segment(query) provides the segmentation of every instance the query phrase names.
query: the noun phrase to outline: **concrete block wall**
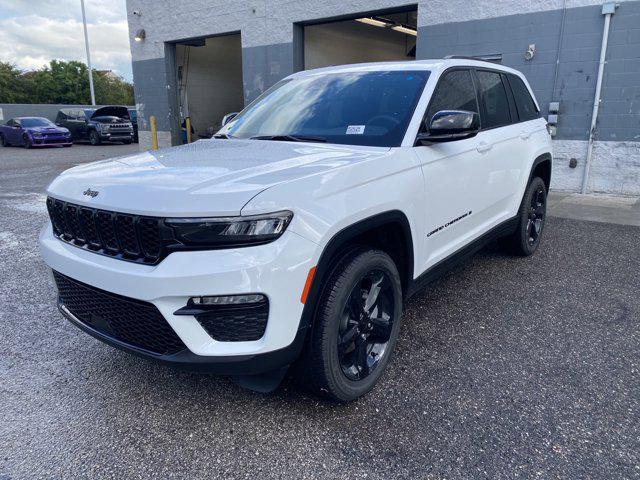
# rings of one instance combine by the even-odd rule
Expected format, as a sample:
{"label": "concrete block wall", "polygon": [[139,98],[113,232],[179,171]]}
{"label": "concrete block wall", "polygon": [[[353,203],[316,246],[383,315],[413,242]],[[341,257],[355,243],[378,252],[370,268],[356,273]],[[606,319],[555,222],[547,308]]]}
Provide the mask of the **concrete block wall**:
{"label": "concrete block wall", "polygon": [[[561,101],[561,109],[556,146],[561,158],[577,158],[579,168],[569,169],[568,162],[559,162],[554,169],[553,188],[574,191],[579,189],[584,161],[592,110],[603,25],[602,0],[551,0],[543,2],[523,2],[519,0],[419,0],[418,5],[418,21],[417,58],[437,58],[449,54],[502,54],[503,63],[523,71],[530,81],[545,115],[550,101]],[[131,42],[137,103],[142,113],[142,129],[149,113],[155,113],[162,136],[168,141],[171,95],[175,95],[167,78],[166,43],[183,39],[241,31],[244,95],[246,104],[275,82],[293,72],[296,65],[295,24],[412,5],[417,2],[397,0],[354,0],[321,2],[306,0],[251,0],[244,2],[225,0],[194,0],[186,4],[145,0],[126,0],[131,38],[139,28],[145,28],[147,37],[143,43]],[[596,132],[597,141],[589,186],[592,191],[637,195],[633,180],[637,175],[640,147],[640,0],[621,1],[612,22],[602,95],[601,114]],[[529,44],[537,45],[534,60],[526,61],[523,56]],[[134,9],[142,15],[132,15]]]}

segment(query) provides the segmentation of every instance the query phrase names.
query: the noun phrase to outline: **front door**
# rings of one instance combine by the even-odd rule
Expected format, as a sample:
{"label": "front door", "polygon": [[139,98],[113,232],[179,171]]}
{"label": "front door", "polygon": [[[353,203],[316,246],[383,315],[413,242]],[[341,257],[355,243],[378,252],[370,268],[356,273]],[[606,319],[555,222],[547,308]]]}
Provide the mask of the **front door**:
{"label": "front door", "polygon": [[[487,216],[486,212],[489,202],[486,190],[486,164],[488,149],[484,142],[477,137],[473,138],[415,147],[414,150],[422,167],[425,185],[425,198],[424,207],[425,225],[422,270],[424,271],[460,248],[483,227]],[[430,120],[436,112],[443,110],[462,110],[480,112],[471,71],[465,68],[457,68],[445,72],[440,79],[428,107],[425,118]]]}

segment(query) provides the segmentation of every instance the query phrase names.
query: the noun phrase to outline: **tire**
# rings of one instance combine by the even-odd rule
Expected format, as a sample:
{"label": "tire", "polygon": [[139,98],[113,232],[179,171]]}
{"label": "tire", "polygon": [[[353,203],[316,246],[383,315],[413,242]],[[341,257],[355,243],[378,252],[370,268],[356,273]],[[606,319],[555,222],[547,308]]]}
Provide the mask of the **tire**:
{"label": "tire", "polygon": [[99,136],[96,130],[91,130],[89,134],[89,138],[91,145],[96,146],[100,145],[101,141]]}
{"label": "tire", "polygon": [[64,144],[63,147],[66,148],[72,147],[72,144]]}
{"label": "tire", "polygon": [[29,149],[32,148],[32,142],[28,135],[24,134],[26,135],[23,135],[23,145],[25,149]]}
{"label": "tire", "polygon": [[399,273],[392,259],[382,251],[365,248],[357,248],[346,253],[337,263],[323,289],[314,319],[308,348],[303,354],[301,369],[298,373],[300,383],[313,392],[340,402],[351,401],[367,393],[374,387],[387,366],[396,343],[401,324],[402,312],[402,289]]}
{"label": "tire", "polygon": [[2,145],[4,147],[9,147],[10,145],[7,141],[4,135],[2,134],[0,134],[0,145]]}
{"label": "tire", "polygon": [[546,217],[547,191],[544,181],[539,177],[534,177],[531,181],[525,192],[518,214],[518,224],[515,232],[511,235],[503,238],[500,243],[509,253],[519,256],[530,256],[537,250],[543,233]]}
{"label": "tire", "polygon": [[133,142],[130,140],[126,140],[122,142],[124,143],[122,144],[129,145]]}

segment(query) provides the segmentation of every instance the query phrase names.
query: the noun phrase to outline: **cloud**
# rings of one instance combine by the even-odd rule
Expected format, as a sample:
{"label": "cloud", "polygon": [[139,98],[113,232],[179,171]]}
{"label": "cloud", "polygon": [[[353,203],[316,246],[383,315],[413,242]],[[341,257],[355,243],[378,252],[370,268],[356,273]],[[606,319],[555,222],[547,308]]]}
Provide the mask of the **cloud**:
{"label": "cloud", "polygon": [[[86,61],[82,23],[78,0],[40,0],[36,1],[18,0],[0,0],[0,11],[4,11],[0,18],[0,60],[12,63],[25,70],[37,69],[49,63],[53,59]],[[116,12],[114,7],[123,2],[116,1],[115,6],[107,2],[87,0],[87,17],[92,66],[97,69],[113,70],[131,81],[131,59],[125,6]],[[20,11],[35,12],[27,15],[13,13]]]}
{"label": "cloud", "polygon": [[[22,16],[26,12],[31,12],[49,18],[54,18],[63,19],[74,18],[81,21],[81,9],[79,0],[0,0],[0,17],[11,16]],[[117,21],[126,19],[126,4],[125,0],[85,0],[85,9],[88,23],[97,23],[102,22]]]}
{"label": "cloud", "polygon": [[[0,54],[2,60],[16,64],[19,68],[28,70],[38,68],[49,63],[50,59],[75,60],[86,61],[82,23],[75,20],[63,20],[49,19],[35,15],[21,16],[0,21],[0,44],[4,46]],[[114,70],[127,78],[131,78],[131,62],[127,22],[122,21],[88,25],[88,31],[93,68]]]}

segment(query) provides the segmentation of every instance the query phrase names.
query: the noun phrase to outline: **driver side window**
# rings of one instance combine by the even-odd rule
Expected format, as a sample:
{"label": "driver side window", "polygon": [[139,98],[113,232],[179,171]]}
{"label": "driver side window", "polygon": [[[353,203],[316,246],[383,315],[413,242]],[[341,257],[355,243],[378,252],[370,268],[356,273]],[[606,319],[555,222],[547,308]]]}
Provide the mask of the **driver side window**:
{"label": "driver side window", "polygon": [[442,110],[464,110],[479,113],[475,89],[470,70],[453,70],[443,75],[439,81],[430,102],[426,116],[427,123],[429,123],[434,114]]}

